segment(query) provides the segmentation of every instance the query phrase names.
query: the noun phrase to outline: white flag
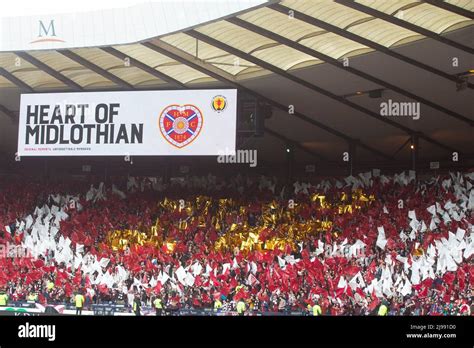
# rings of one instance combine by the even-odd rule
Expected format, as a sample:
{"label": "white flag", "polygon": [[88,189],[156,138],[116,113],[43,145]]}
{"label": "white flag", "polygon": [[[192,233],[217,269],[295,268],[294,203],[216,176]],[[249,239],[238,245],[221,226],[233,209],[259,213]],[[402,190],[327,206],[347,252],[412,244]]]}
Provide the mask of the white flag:
{"label": "white flag", "polygon": [[154,277],[152,276],[149,282],[149,286],[152,288],[153,288],[157,285],[158,281],[154,279]]}
{"label": "white flag", "polygon": [[385,249],[385,246],[387,242],[385,235],[384,229],[382,225],[381,227],[378,227],[378,237],[376,242],[376,246],[377,246],[382,249]]}
{"label": "white flag", "polygon": [[251,264],[251,273],[255,275],[257,271],[257,265],[256,263],[252,261]]}
{"label": "white flag", "polygon": [[196,276],[200,274],[201,274],[202,270],[202,268],[201,264],[197,261],[196,261],[192,268],[194,276]]}
{"label": "white flag", "polygon": [[193,286],[195,279],[195,278],[191,273],[187,273],[186,277],[185,278],[185,284],[188,286]]}
{"label": "white flag", "polygon": [[120,190],[114,185],[112,185],[112,193],[118,196],[122,199],[125,199],[126,198],[126,194]]}
{"label": "white flag", "polygon": [[285,260],[281,258],[278,256],[277,255],[278,261],[280,268],[284,268],[285,264]]}
{"label": "white flag", "polygon": [[108,263],[109,265],[110,259],[106,258],[101,258],[101,260],[99,262],[100,266],[103,267],[107,267]]}
{"label": "white flag", "polygon": [[80,253],[84,252],[84,245],[82,245],[78,243],[76,245],[76,253]]}
{"label": "white flag", "polygon": [[465,230],[458,227],[456,234],[456,238],[460,241],[463,240],[464,236],[466,231]]}
{"label": "white flag", "polygon": [[347,285],[347,283],[343,276],[341,276],[338,283],[337,288],[345,288]]}
{"label": "white flag", "polygon": [[235,257],[234,257],[232,266],[232,270],[233,270],[239,267],[239,266]]}
{"label": "white flag", "polygon": [[169,278],[170,280],[170,278],[167,273],[163,272],[159,274],[161,275],[161,277],[160,281],[163,286],[167,281]]}
{"label": "white flag", "polygon": [[176,270],[176,272],[175,273],[178,281],[184,285],[185,285],[186,273],[185,269],[181,266]]}
{"label": "white flag", "polygon": [[403,296],[405,296],[411,293],[412,289],[412,286],[409,280],[407,278],[406,281],[403,287],[400,292]]}
{"label": "white flag", "polygon": [[230,269],[231,266],[230,263],[226,263],[224,264],[223,265],[223,270],[222,274],[225,274],[228,269]]}
{"label": "white flag", "polygon": [[436,213],[436,207],[435,205],[431,205],[431,206],[427,208],[427,211],[431,213],[433,215],[437,214]]}
{"label": "white flag", "polygon": [[28,215],[25,221],[26,221],[26,228],[27,230],[30,229],[30,228],[32,225],[34,221],[31,215]]}

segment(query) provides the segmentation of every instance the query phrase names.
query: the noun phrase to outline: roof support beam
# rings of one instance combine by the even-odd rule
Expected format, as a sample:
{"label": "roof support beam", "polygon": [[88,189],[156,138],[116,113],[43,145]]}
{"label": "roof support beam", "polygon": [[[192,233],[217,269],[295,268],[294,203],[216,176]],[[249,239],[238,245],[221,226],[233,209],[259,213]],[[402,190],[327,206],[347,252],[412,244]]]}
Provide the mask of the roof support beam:
{"label": "roof support beam", "polygon": [[[193,37],[241,58],[251,62],[261,67],[290,80],[313,91],[321,94],[325,96],[373,118],[379,121],[399,129],[409,134],[413,133],[413,130],[387,118],[382,117],[377,113],[362,106],[315,85],[307,81],[297,77],[275,66],[237,49],[208,36],[194,30],[191,30],[186,33]],[[423,134],[419,136],[427,141],[432,143],[451,152],[458,151]]]}
{"label": "roof support beam", "polygon": [[33,56],[26,52],[14,52],[17,56],[33,65],[39,69],[43,71],[54,78],[60,81],[72,89],[77,91],[81,91],[84,89],[80,85],[70,79],[39,60]]}
{"label": "roof support beam", "polygon": [[413,24],[407,21],[402,20],[396,17],[374,9],[372,8],[353,1],[341,0],[334,0],[335,2],[345,6],[383,20],[393,24],[399,26],[435,40],[468,53],[474,54],[474,49],[449,39],[438,34],[434,32]]}
{"label": "roof support beam", "polygon": [[407,141],[406,141],[397,149],[393,155],[394,158],[405,146],[411,142],[412,138],[412,136],[411,136],[409,137],[408,137]]}
{"label": "roof support beam", "polygon": [[1,112],[8,116],[13,120],[17,119],[16,118],[16,116],[14,112],[10,110],[6,107],[4,105],[0,104],[0,112]]}
{"label": "roof support beam", "polygon": [[[188,89],[188,86],[168,76],[145,64],[130,57],[124,53],[114,48],[110,47],[103,47],[102,50],[120,59],[129,58],[131,64],[153,75],[176,85],[185,89]],[[266,132],[271,135],[283,141],[293,143],[297,147],[303,151],[326,162],[330,162],[327,158],[313,151],[308,149],[300,144],[284,136],[279,133],[272,130],[267,127],[265,127]]]}
{"label": "roof support beam", "polygon": [[[274,100],[264,96],[232,80],[226,78],[215,72],[216,68],[214,66],[206,67],[208,64],[202,62],[197,60],[193,57],[181,51],[177,53],[175,48],[160,41],[160,46],[147,42],[142,44],[145,46],[190,67],[216,79],[220,81],[233,86],[244,92],[254,96],[262,101],[266,102],[270,105],[283,111],[288,113],[288,107]],[[306,115],[295,110],[294,116],[327,132],[346,141],[356,141],[353,138],[326,125],[321,123]],[[392,160],[392,157],[370,146],[363,143],[359,143],[359,146],[385,159]]]}
{"label": "roof support beam", "polygon": [[179,87],[185,88],[186,86],[185,84],[159,71],[148,65],[143,63],[112,47],[104,47],[100,49],[122,60],[129,59],[131,65],[136,67],[160,79]]}
{"label": "roof support beam", "polygon": [[[284,14],[288,15],[290,10],[295,18],[304,22],[321,28],[366,46],[409,64],[456,83],[462,82],[457,76],[449,74],[404,55],[400,54],[395,51],[375,42],[353,33],[303,13],[285,6],[277,4],[267,6],[270,8]],[[468,83],[468,88],[474,88],[474,84]]]}
{"label": "roof support beam", "polygon": [[5,69],[1,67],[0,68],[0,75],[4,77],[11,82],[21,89],[28,92],[34,92],[34,89]]}
{"label": "roof support beam", "polygon": [[272,136],[281,140],[286,143],[290,143],[292,144],[301,150],[319,159],[329,163],[331,163],[334,161],[331,161],[324,156],[309,149],[302,145],[296,141],[290,139],[279,133],[272,130],[267,127],[265,127],[265,131]]}
{"label": "roof support beam", "polygon": [[115,75],[95,64],[87,60],[75,53],[69,50],[58,50],[57,52],[87,68],[102,76],[118,85],[123,88],[130,89],[135,89],[134,86],[123,80]]}
{"label": "roof support beam", "polygon": [[393,91],[431,107],[436,110],[455,118],[466,123],[471,126],[474,126],[474,121],[466,117],[428,100],[397,86],[366,73],[362,71],[348,66],[346,68],[342,62],[336,59],[289,39],[246,21],[243,20],[236,17],[226,19],[229,22],[258,34],[311,56],[324,61],[340,69],[361,77]]}
{"label": "roof support beam", "polygon": [[[183,61],[187,63],[183,63],[182,61],[177,61],[180,63],[186,65],[189,60],[198,67],[203,70],[199,70],[198,68],[194,69],[201,72],[204,70],[212,73],[219,76],[223,77],[226,81],[230,81],[235,82],[235,76],[223,70],[218,68],[211,63],[187,53],[161,40],[157,39],[142,43],[142,45],[154,51],[160,53],[155,48],[163,48],[167,51],[173,53],[178,56],[183,56],[187,58]],[[213,77],[211,74],[204,73],[207,75]]]}
{"label": "roof support beam", "polygon": [[472,19],[474,19],[474,13],[470,11],[458,6],[448,3],[443,0],[421,0],[423,1],[430,4],[430,5],[438,7],[456,14]]}

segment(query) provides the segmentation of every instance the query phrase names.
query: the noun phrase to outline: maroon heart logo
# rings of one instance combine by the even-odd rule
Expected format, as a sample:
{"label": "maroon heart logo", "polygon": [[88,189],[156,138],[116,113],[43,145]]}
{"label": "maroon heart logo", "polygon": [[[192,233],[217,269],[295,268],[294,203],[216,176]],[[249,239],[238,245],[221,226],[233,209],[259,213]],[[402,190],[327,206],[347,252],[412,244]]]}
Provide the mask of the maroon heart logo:
{"label": "maroon heart logo", "polygon": [[202,128],[203,122],[203,117],[201,111],[196,106],[188,104],[184,105],[174,105],[174,104],[166,107],[161,113],[159,119],[159,126],[161,133],[166,140],[175,147],[182,148],[188,145],[198,137]]}

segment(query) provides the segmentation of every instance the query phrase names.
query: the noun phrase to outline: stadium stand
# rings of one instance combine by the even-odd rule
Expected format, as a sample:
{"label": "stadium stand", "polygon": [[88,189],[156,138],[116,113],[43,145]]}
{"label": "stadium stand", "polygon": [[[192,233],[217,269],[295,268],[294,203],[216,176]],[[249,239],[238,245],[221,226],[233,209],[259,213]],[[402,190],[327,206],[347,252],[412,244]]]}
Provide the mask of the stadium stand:
{"label": "stadium stand", "polygon": [[[130,306],[136,294],[148,307],[158,297],[167,310],[212,309],[217,300],[222,304],[218,314],[234,314],[238,301],[245,301],[248,313],[270,313],[311,312],[314,305],[320,305],[324,314],[339,315],[376,315],[380,305],[386,303],[394,315],[469,315],[471,311],[470,290],[474,281],[472,259],[474,252],[472,209],[474,205],[474,173],[452,173],[415,182],[412,172],[387,177],[375,171],[336,180],[324,180],[318,183],[295,182],[292,186],[283,184],[270,177],[233,177],[224,179],[213,176],[191,177],[182,182],[165,184],[161,178],[131,178],[106,185],[97,183],[42,184],[17,180],[2,182],[0,206],[3,242],[11,243],[10,257],[1,259],[2,272],[0,283],[11,301],[25,301],[31,293],[37,294],[37,302],[44,304],[69,304],[78,291],[86,296],[86,307],[90,309],[93,304],[111,303]],[[33,258],[23,258],[17,263],[13,256],[22,250],[28,250]]]}

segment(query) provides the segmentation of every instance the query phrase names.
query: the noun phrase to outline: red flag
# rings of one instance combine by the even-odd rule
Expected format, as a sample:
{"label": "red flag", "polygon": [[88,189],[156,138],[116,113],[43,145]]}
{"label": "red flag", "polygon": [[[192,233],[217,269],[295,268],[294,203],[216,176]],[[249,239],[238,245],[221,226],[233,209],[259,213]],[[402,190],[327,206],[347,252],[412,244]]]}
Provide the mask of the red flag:
{"label": "red flag", "polygon": [[108,293],[108,289],[106,285],[104,284],[102,284],[98,286],[99,292],[106,294]]}
{"label": "red flag", "polygon": [[465,284],[466,286],[465,279],[465,274],[463,269],[461,268],[460,267],[457,274],[458,276],[458,280],[460,289],[463,290],[465,289]]}
{"label": "red flag", "polygon": [[158,282],[154,289],[155,294],[159,294],[161,291],[162,287],[161,282]]}
{"label": "red flag", "polygon": [[361,269],[357,266],[349,266],[345,268],[344,273],[349,276],[352,277],[356,275],[360,270]]}
{"label": "red flag", "polygon": [[37,259],[39,260],[34,261],[33,264],[35,268],[40,268],[44,266],[44,264],[43,260]]}
{"label": "red flag", "polygon": [[331,234],[328,232],[327,231],[325,238],[326,236],[326,244],[330,245],[332,244],[331,241]]}
{"label": "red flag", "polygon": [[48,267],[43,267],[43,269],[46,273],[53,272],[55,271],[55,267],[53,266],[46,266]]}
{"label": "red flag", "polygon": [[80,271],[76,271],[76,274],[73,280],[74,285],[79,286],[81,282],[81,273]]}
{"label": "red flag", "polygon": [[234,300],[237,301],[241,300],[240,299],[244,298],[244,294],[243,289],[240,289],[234,296]]}
{"label": "red flag", "polygon": [[70,297],[72,293],[72,287],[70,283],[68,281],[64,286],[65,293],[67,297]]}
{"label": "red flag", "polygon": [[455,278],[455,275],[453,273],[447,272],[443,277],[444,282],[448,284],[452,284]]}
{"label": "red flag", "polygon": [[371,312],[372,311],[379,305],[380,301],[374,294],[373,292],[372,297],[372,301],[369,305],[368,308]]}
{"label": "red flag", "polygon": [[230,287],[227,284],[223,283],[221,287],[221,289],[220,289],[222,294],[227,297],[230,291]]}
{"label": "red flag", "polygon": [[338,288],[336,291],[336,297],[338,297],[338,298],[342,296],[344,294],[345,290],[344,288]]}
{"label": "red flag", "polygon": [[356,293],[358,294],[363,298],[365,298],[366,295],[365,294],[361,288],[357,287],[356,289]]}
{"label": "red flag", "polygon": [[214,276],[214,272],[210,272],[210,280],[212,280],[212,282],[213,282],[215,286],[219,286],[220,283],[218,281],[215,275]]}
{"label": "red flag", "polygon": [[257,281],[256,277],[251,273],[250,274],[248,278],[248,282],[252,287],[254,283],[255,284]]}
{"label": "red flag", "polygon": [[25,278],[25,285],[28,285],[32,283],[33,281],[33,280],[30,275],[27,274]]}
{"label": "red flag", "polygon": [[367,308],[371,311],[372,311],[379,305],[380,301],[377,297],[373,300],[372,301]]}
{"label": "red flag", "polygon": [[204,303],[208,303],[208,304],[212,302],[211,298],[210,297],[207,293],[203,293],[202,296],[202,302]]}
{"label": "red flag", "polygon": [[421,291],[419,292],[418,296],[422,298],[426,297],[427,295],[428,288],[427,287],[423,287]]}
{"label": "red flag", "polygon": [[443,302],[446,303],[450,303],[451,301],[451,297],[450,295],[446,293],[443,297]]}
{"label": "red flag", "polygon": [[303,261],[304,260],[310,259],[309,258],[309,253],[305,248],[301,253]]}
{"label": "red flag", "polygon": [[23,240],[23,236],[24,234],[23,232],[21,233],[17,235],[16,235],[14,239],[16,244],[19,245],[20,245],[22,240]]}
{"label": "red flag", "polygon": [[90,279],[88,275],[86,275],[85,280],[85,287],[89,288],[91,284]]}

